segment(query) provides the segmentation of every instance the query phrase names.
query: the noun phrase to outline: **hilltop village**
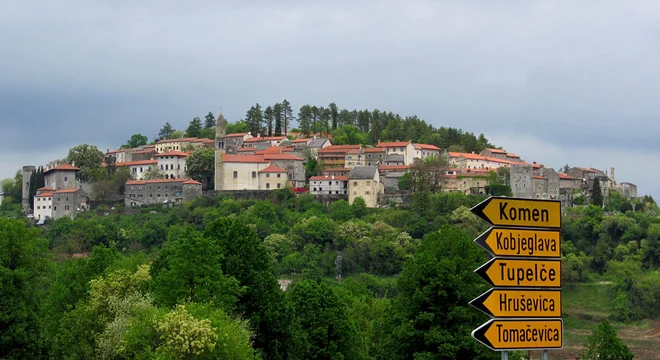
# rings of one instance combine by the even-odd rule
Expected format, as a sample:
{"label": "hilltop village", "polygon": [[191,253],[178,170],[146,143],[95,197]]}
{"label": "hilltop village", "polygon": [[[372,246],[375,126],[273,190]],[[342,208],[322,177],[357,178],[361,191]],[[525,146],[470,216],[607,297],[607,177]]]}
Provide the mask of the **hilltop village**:
{"label": "hilltop village", "polygon": [[[360,145],[335,145],[331,135],[321,133],[305,136],[296,130],[280,136],[264,136],[248,133],[227,133],[227,122],[221,113],[215,125],[215,139],[191,138],[164,139],[151,144],[105,152],[102,166],[128,169],[130,177],[124,184],[123,203],[127,209],[158,204],[172,206],[200,196],[205,192],[232,192],[246,197],[287,187],[296,193],[309,193],[321,201],[328,202],[344,199],[351,203],[360,197],[369,208],[409,203],[411,193],[430,186],[431,191],[456,192],[510,196],[524,198],[560,200],[563,208],[585,204],[598,188],[606,200],[614,191],[629,200],[637,197],[636,184],[615,181],[614,167],[608,173],[598,169],[581,167],[566,167],[558,171],[536,162],[529,162],[503,149],[487,148],[479,153],[454,152],[431,145],[402,140],[378,142],[372,147]],[[77,176],[80,170],[75,163],[52,162],[42,168],[44,186],[36,189],[30,205],[30,180],[35,170],[34,166],[23,166],[23,212],[40,222],[65,216],[75,218],[77,212],[89,210],[91,186]],[[198,149],[211,149],[215,152],[212,185],[188,175],[188,159]],[[310,162],[315,164],[314,174],[309,174]]]}

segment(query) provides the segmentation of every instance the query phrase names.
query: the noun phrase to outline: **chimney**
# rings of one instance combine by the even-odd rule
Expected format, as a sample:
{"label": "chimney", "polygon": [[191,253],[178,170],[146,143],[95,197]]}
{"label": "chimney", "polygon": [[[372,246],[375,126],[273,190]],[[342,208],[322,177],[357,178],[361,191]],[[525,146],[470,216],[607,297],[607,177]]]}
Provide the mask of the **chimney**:
{"label": "chimney", "polygon": [[261,136],[261,134],[259,133],[257,133],[257,138],[260,138]]}
{"label": "chimney", "polygon": [[336,178],[335,177],[334,173],[331,178],[332,179]]}

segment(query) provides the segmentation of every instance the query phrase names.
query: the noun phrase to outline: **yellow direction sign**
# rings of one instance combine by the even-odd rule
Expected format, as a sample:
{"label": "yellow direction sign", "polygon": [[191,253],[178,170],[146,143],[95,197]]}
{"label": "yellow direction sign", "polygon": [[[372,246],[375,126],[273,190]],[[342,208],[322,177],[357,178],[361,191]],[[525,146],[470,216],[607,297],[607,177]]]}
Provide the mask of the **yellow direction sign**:
{"label": "yellow direction sign", "polygon": [[490,253],[497,256],[524,257],[541,257],[560,258],[560,234],[559,230],[541,230],[527,229],[505,228],[491,228],[474,240],[478,245],[482,247]]}
{"label": "yellow direction sign", "polygon": [[561,291],[557,290],[525,290],[491,289],[470,302],[471,305],[491,316],[498,318],[538,318],[553,317],[557,318],[561,317]]}
{"label": "yellow direction sign", "polygon": [[552,200],[541,200],[523,199],[500,197],[490,197],[472,208],[471,211],[491,224],[498,226],[530,227],[537,228],[561,228],[561,202]]}
{"label": "yellow direction sign", "polygon": [[475,270],[476,273],[495,287],[555,287],[557,288],[561,286],[561,260],[519,260],[500,258],[494,258]]}
{"label": "yellow direction sign", "polygon": [[548,319],[544,320],[540,319],[500,320],[498,319],[489,321],[472,332],[472,337],[483,344],[494,350],[502,351],[513,350],[556,349],[562,348],[563,342],[563,323],[561,319]]}

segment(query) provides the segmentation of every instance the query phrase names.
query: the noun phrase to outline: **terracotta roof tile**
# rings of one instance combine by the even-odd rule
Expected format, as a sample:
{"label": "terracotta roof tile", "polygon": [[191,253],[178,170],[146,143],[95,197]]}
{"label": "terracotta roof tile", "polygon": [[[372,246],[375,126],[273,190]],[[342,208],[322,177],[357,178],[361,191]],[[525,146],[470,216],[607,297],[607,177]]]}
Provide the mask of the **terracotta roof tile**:
{"label": "terracotta roof tile", "polygon": [[254,142],[271,141],[280,141],[286,139],[286,137],[284,136],[272,136],[270,137],[255,137],[247,139],[243,142],[248,143]]}
{"label": "terracotta roof tile", "polygon": [[189,179],[185,181],[182,183],[185,185],[202,185],[202,183],[197,181],[193,179]]}
{"label": "terracotta roof tile", "polygon": [[507,153],[506,156],[508,157],[515,158],[519,158],[521,157],[517,155],[512,153]]}
{"label": "terracotta roof tile", "polygon": [[311,138],[305,138],[301,139],[296,139],[291,142],[296,143],[303,143],[303,142],[305,143],[310,141],[314,139]]}
{"label": "terracotta roof tile", "polygon": [[131,166],[150,165],[156,164],[159,162],[156,160],[137,160],[139,161],[124,162],[120,162],[115,164],[115,166],[120,167]]}
{"label": "terracotta roof tile", "polygon": [[141,180],[128,180],[125,185],[142,185],[156,183],[163,183],[180,182],[184,182],[190,179],[182,178],[178,178],[176,179],[163,179]]}
{"label": "terracotta roof tile", "polygon": [[222,154],[222,161],[225,162],[248,163],[267,163],[270,161],[265,160],[263,155],[244,155],[226,154]]}
{"label": "terracotta roof tile", "polygon": [[38,189],[35,190],[38,191],[53,191],[55,190],[49,187],[42,187]]}
{"label": "terracotta roof tile", "polygon": [[533,176],[534,179],[541,179],[545,180],[546,178],[542,176]]}
{"label": "terracotta roof tile", "polygon": [[44,173],[46,173],[50,171],[79,171],[80,169],[76,167],[69,164],[60,164],[54,168],[44,171]]}
{"label": "terracotta roof tile", "polygon": [[53,192],[44,192],[42,193],[34,196],[37,197],[51,197],[53,196]]}
{"label": "terracotta roof tile", "polygon": [[375,146],[380,147],[405,147],[411,143],[410,141],[406,142],[398,141],[394,141],[396,142],[380,142]]}
{"label": "terracotta roof tile", "polygon": [[415,148],[418,150],[431,150],[440,151],[440,148],[436,147],[438,146],[427,144],[414,144]]}
{"label": "terracotta roof tile", "polygon": [[59,189],[54,192],[55,194],[66,193],[72,193],[76,192],[80,190],[79,188],[68,188],[66,189]]}
{"label": "terracotta roof tile", "polygon": [[487,150],[488,150],[493,153],[507,154],[506,153],[506,151],[501,149],[488,148]]}
{"label": "terracotta roof tile", "polygon": [[381,153],[385,152],[385,148],[380,148],[377,147],[373,148],[365,148],[364,151],[366,153]]}
{"label": "terracotta roof tile", "polygon": [[261,173],[285,173],[288,171],[275,165],[271,164],[269,166],[259,171]]}
{"label": "terracotta roof tile", "polygon": [[238,152],[245,152],[256,151],[256,148],[254,147],[243,147],[245,148],[241,148],[236,151]]}
{"label": "terracotta roof tile", "polygon": [[140,150],[132,152],[132,154],[145,154],[154,152],[156,150],[150,149],[146,149],[144,150]]}
{"label": "terracotta roof tile", "polygon": [[249,134],[247,133],[233,133],[231,134],[227,134],[226,137],[243,137]]}
{"label": "terracotta roof tile", "polygon": [[303,161],[303,158],[298,157],[292,154],[264,154],[263,157],[266,160],[290,160]]}
{"label": "terracotta roof tile", "polygon": [[378,166],[378,170],[380,171],[384,171],[393,170],[391,171],[400,170],[408,170],[409,168],[409,166],[405,165],[381,165],[383,166]]}
{"label": "terracotta roof tile", "polygon": [[155,154],[154,157],[177,156],[178,157],[186,157],[190,154],[180,151],[171,151],[167,153],[165,153]]}

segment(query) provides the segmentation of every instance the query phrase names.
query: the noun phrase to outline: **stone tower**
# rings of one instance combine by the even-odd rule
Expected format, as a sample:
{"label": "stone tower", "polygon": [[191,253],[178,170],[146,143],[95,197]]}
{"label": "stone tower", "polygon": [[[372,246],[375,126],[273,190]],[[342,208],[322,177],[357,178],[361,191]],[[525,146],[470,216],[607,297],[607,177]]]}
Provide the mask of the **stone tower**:
{"label": "stone tower", "polygon": [[220,111],[216,124],[215,149],[215,173],[214,190],[222,190],[224,183],[224,168],[222,159],[222,155],[226,153],[226,121],[222,113]]}
{"label": "stone tower", "polygon": [[35,166],[23,166],[22,171],[22,210],[25,215],[31,213],[30,200],[29,200],[31,180],[32,175],[35,171]]}

